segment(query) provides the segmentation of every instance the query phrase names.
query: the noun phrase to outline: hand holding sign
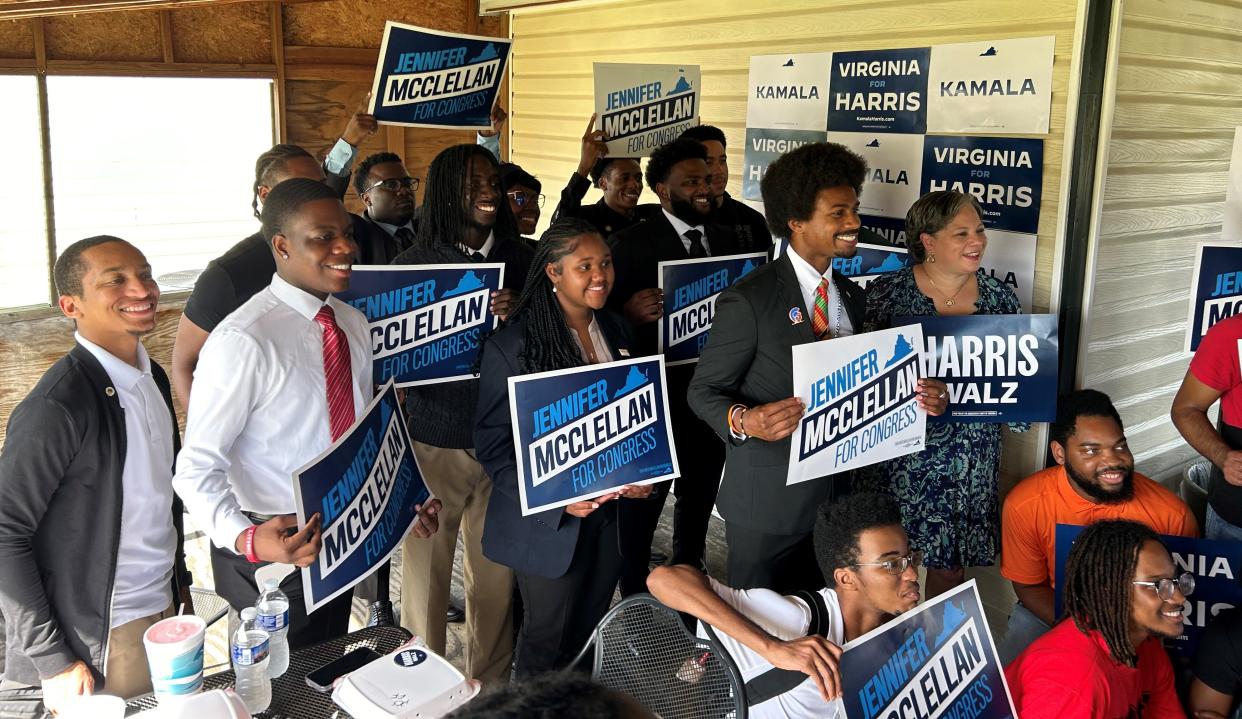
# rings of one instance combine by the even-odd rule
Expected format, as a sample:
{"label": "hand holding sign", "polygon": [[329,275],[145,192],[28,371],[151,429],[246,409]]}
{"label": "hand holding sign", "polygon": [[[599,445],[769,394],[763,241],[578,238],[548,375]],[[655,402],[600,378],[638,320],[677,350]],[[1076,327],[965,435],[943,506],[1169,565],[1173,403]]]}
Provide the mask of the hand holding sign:
{"label": "hand holding sign", "polygon": [[778,641],[769,649],[762,653],[763,657],[775,667],[805,673],[815,681],[825,701],[832,701],[841,695],[839,660],[843,649],[819,635],[810,635],[786,641]]}
{"label": "hand holding sign", "polygon": [[341,136],[347,143],[356,148],[360,146],[365,140],[374,135],[378,128],[378,123],[375,117],[369,111],[371,95],[369,91],[355,109],[346,126]]}
{"label": "hand holding sign", "polygon": [[947,386],[942,380],[921,377],[918,381],[919,397],[918,402],[919,406],[932,416],[940,416],[948,407],[948,395]]}
{"label": "hand holding sign", "polygon": [[598,160],[608,154],[608,150],[605,135],[602,130],[593,130],[598,115],[593,113],[583,136],[580,155],[580,161],[576,173],[583,177],[587,177],[590,171]]}
{"label": "hand holding sign", "polygon": [[805,408],[802,401],[799,397],[791,397],[786,399],[761,405],[744,410],[739,418],[737,429],[748,436],[766,441],[778,441],[791,435],[796,428]]}
{"label": "hand holding sign", "polygon": [[[253,538],[253,552],[260,560],[295,565],[303,568],[309,566],[318,556],[322,542],[320,514],[315,513],[301,530],[297,532],[297,519],[295,515],[283,515],[275,517],[257,526]],[[244,532],[237,538],[237,550],[242,553]]]}
{"label": "hand holding sign", "polygon": [[478,135],[482,137],[490,137],[498,135],[501,127],[507,119],[507,114],[503,107],[497,103],[493,107],[490,114],[490,118],[491,124],[490,128],[482,129],[478,130]]}
{"label": "hand holding sign", "polygon": [[512,306],[516,299],[512,290],[507,287],[491,293],[491,303],[490,307],[492,314],[502,321],[506,319]]}
{"label": "hand holding sign", "polygon": [[647,324],[659,320],[663,313],[663,290],[654,287],[638,291],[623,305],[623,311],[627,319],[636,324]]}

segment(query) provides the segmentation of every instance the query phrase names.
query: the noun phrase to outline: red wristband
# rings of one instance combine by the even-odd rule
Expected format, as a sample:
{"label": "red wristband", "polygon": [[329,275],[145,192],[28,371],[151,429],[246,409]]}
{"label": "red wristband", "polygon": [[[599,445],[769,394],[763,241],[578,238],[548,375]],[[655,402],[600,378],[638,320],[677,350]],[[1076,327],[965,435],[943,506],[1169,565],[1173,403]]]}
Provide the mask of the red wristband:
{"label": "red wristband", "polygon": [[244,555],[247,560],[252,563],[260,563],[261,561],[254,551],[254,536],[258,526],[251,525],[244,533]]}

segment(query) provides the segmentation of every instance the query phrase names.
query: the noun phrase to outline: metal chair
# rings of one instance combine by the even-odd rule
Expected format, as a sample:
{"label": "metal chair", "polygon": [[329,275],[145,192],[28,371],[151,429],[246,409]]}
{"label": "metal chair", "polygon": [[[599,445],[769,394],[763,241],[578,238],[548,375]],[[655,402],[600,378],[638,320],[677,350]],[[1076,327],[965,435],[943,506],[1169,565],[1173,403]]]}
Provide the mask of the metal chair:
{"label": "metal chair", "polygon": [[570,667],[577,667],[594,646],[592,677],[600,684],[629,695],[663,719],[746,719],[747,707],[741,677],[729,654],[715,641],[698,637],[688,631],[679,614],[663,605],[649,594],[637,594],[620,602],[605,615]]}
{"label": "metal chair", "polygon": [[208,627],[226,615],[229,609],[229,603],[211,590],[198,587],[189,587],[194,606],[194,613],[205,621]]}

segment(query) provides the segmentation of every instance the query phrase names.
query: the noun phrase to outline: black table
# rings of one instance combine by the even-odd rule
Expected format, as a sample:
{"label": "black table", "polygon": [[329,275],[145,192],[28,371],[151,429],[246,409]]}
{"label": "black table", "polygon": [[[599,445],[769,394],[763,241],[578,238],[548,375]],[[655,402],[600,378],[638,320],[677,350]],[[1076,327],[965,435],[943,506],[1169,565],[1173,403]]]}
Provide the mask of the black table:
{"label": "black table", "polygon": [[[344,636],[291,652],[289,668],[284,675],[272,681],[272,699],[268,709],[257,716],[267,717],[290,717],[300,719],[329,719],[337,711],[340,718],[348,716],[333,703],[330,694],[317,692],[305,684],[305,674],[359,647],[368,647],[383,655],[392,652],[411,638],[411,633],[400,627],[369,627]],[[234,682],[234,673],[230,670],[207,676],[204,680],[204,690],[230,688]],[[157,707],[155,695],[148,694],[127,702],[127,716]]]}

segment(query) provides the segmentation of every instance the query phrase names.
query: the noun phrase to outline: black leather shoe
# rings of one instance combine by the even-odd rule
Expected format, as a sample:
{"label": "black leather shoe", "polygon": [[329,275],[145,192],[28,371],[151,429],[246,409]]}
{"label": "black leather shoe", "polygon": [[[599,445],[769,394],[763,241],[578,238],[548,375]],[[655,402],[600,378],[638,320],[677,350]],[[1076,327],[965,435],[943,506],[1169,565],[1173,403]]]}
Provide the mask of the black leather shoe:
{"label": "black leather shoe", "polygon": [[447,611],[446,621],[449,623],[459,623],[464,621],[465,614],[463,609],[450,602]]}
{"label": "black leather shoe", "polygon": [[389,601],[376,601],[371,603],[369,610],[369,614],[367,626],[372,627],[382,626],[386,627],[395,626],[395,621],[393,611],[393,604]]}

